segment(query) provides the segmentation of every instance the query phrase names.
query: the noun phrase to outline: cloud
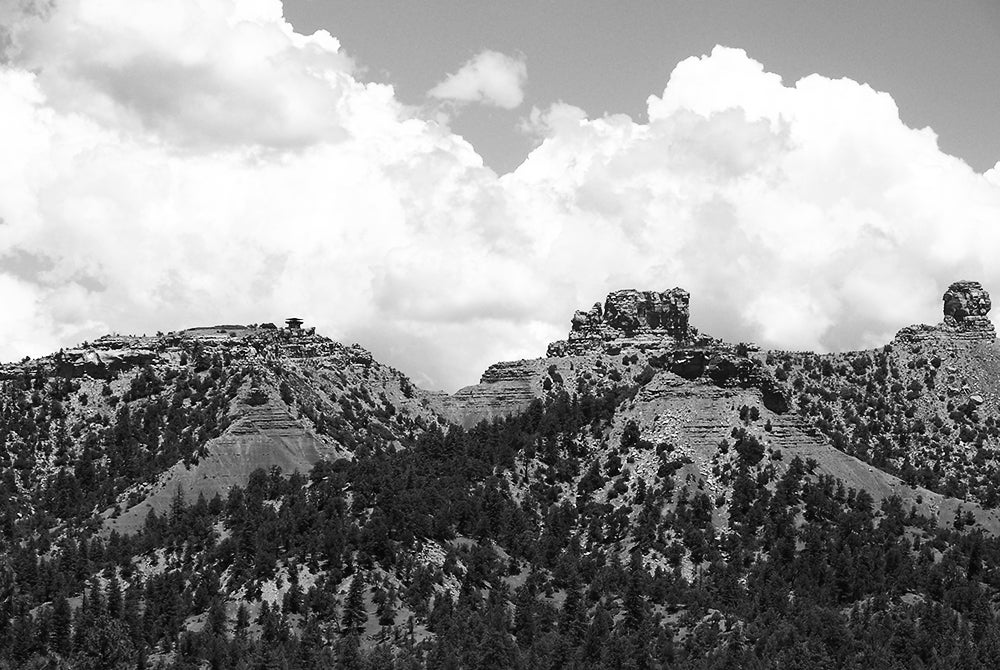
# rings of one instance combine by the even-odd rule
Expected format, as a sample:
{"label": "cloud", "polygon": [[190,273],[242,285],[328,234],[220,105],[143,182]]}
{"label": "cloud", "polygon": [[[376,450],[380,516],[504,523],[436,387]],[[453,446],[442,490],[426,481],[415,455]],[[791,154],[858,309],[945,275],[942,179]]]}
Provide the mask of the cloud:
{"label": "cloud", "polygon": [[108,126],[154,132],[172,142],[188,145],[229,145],[249,142],[272,147],[303,146],[319,140],[343,139],[350,110],[343,109],[346,104],[358,104],[367,96],[385,96],[377,85],[362,86],[353,78],[354,62],[341,53],[339,42],[324,30],[308,36],[297,34],[282,18],[280,3],[269,0],[173,0],[167,4],[153,0],[137,0],[128,4],[95,0],[60,0],[45,9],[22,15],[12,29],[8,56],[25,69],[37,71],[40,85],[53,107],[74,107]]}
{"label": "cloud", "polygon": [[567,123],[561,111],[543,143],[507,181],[508,189],[531,193],[528,210],[539,225],[548,225],[553,254],[573,256],[557,263],[593,268],[593,274],[577,283],[594,295],[617,285],[665,287],[679,284],[691,290],[694,319],[705,331],[735,339],[755,339],[767,346],[827,349],[862,347],[884,342],[900,327],[915,319],[939,320],[940,296],[948,282],[968,275],[1000,289],[1000,274],[990,256],[1000,243],[1000,230],[990,222],[1000,213],[1000,191],[994,183],[938,149],[933,131],[908,129],[900,120],[892,97],[855,82],[812,75],[788,87],[740,50],[716,48],[711,55],[685,60],[676,67],[662,95],[649,97],[649,122],[643,125],[621,115]]}
{"label": "cloud", "polygon": [[940,295],[951,280],[973,277],[1000,291],[1000,268],[992,257],[999,244],[1000,184],[939,151],[932,131],[902,125],[891,98],[856,82],[810,76],[788,87],[741,51],[721,48],[678,65],[661,95],[650,97],[647,123],[616,114],[593,118],[565,103],[532,112],[527,123],[542,142],[516,171],[498,178],[465,140],[398,103],[391,87],[367,83],[329,34],[297,35],[284,19],[278,1],[184,0],[137,9],[137,0],[61,0],[39,13],[9,15],[6,57],[0,75],[0,288],[7,307],[0,331],[0,360],[37,355],[109,332],[153,332],[214,323],[276,321],[295,313],[335,339],[360,342],[428,387],[454,388],[473,381],[491,361],[542,354],[546,342],[564,336],[570,314],[620,287],[689,288],[695,325],[712,334],[774,347],[852,348],[882,343],[903,324],[940,318]]}
{"label": "cloud", "polygon": [[427,93],[429,97],[461,103],[476,102],[506,109],[514,109],[520,106],[524,97],[524,86],[527,76],[526,64],[523,58],[515,58],[496,51],[484,50],[468,61],[456,72],[449,75]]}

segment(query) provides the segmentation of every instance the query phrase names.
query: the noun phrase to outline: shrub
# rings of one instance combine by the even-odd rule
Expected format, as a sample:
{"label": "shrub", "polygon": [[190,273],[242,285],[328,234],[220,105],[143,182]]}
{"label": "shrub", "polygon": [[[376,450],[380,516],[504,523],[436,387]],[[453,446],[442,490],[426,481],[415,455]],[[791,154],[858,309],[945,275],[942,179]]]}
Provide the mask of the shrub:
{"label": "shrub", "polygon": [[266,404],[268,401],[267,395],[259,388],[254,388],[251,392],[245,402],[247,405],[254,406],[260,406]]}

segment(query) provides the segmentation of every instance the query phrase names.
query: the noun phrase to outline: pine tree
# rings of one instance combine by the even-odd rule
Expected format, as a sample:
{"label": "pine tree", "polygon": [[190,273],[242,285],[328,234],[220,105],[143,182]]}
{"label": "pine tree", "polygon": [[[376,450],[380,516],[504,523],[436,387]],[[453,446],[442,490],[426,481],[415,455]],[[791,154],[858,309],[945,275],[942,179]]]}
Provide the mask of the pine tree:
{"label": "pine tree", "polygon": [[355,630],[344,636],[338,641],[336,649],[337,653],[337,661],[335,667],[338,670],[362,670],[365,666],[364,659],[360,647],[360,640]]}
{"label": "pine tree", "polygon": [[129,632],[122,622],[110,619],[106,614],[99,614],[86,628],[77,651],[78,667],[85,668],[125,668],[134,666],[135,649],[130,639]]}
{"label": "pine tree", "polygon": [[625,451],[636,448],[639,444],[640,440],[640,431],[638,425],[634,420],[630,420],[626,424],[623,431],[620,444],[623,451]]}
{"label": "pine tree", "polygon": [[72,637],[71,622],[72,614],[68,599],[63,594],[55,599],[53,605],[51,639],[51,649],[62,656],[68,656],[72,650]]}
{"label": "pine tree", "polygon": [[257,619],[257,623],[261,628],[261,641],[268,644],[272,643],[277,641],[279,636],[279,617],[272,609],[268,601],[262,602]]}
{"label": "pine tree", "polygon": [[184,491],[179,483],[171,500],[169,512],[169,519],[171,536],[178,542],[183,541],[186,537],[186,529],[184,526],[186,515],[186,505]]}
{"label": "pine tree", "polygon": [[567,594],[559,618],[559,632],[574,644],[582,638],[587,628],[585,618],[586,614],[585,607],[579,587],[572,585],[567,588]]}
{"label": "pine tree", "polygon": [[623,598],[624,617],[623,624],[627,630],[637,630],[647,615],[648,607],[645,597],[645,588],[644,583],[646,574],[640,552],[634,552],[631,557],[625,592]]}
{"label": "pine tree", "polygon": [[325,649],[323,634],[318,621],[315,617],[309,617],[305,624],[300,640],[298,656],[298,666],[304,670],[309,670],[329,667],[332,661]]}
{"label": "pine tree", "polygon": [[76,609],[73,618],[73,644],[74,648],[78,648],[82,645],[85,635],[91,624],[93,617],[88,597],[85,591],[82,598],[80,607]]}
{"label": "pine tree", "polygon": [[362,575],[359,570],[353,577],[344,605],[341,622],[343,631],[345,635],[353,633],[359,634],[363,631],[367,621],[367,612],[365,607],[364,596],[365,583]]}
{"label": "pine tree", "polygon": [[585,658],[595,662],[600,660],[603,649],[609,637],[613,622],[611,617],[604,605],[599,602],[590,625],[586,633],[583,650]]}
{"label": "pine tree", "polygon": [[379,625],[384,626],[390,626],[394,624],[396,614],[398,597],[395,586],[390,585],[378,607],[376,613]]}
{"label": "pine tree", "polygon": [[297,614],[301,611],[303,596],[302,591],[297,579],[294,579],[289,588],[284,595],[282,601],[282,610],[290,614]]}
{"label": "pine tree", "polygon": [[34,633],[35,637],[35,653],[42,656],[47,656],[50,652],[52,640],[52,621],[53,611],[52,607],[48,605],[44,605],[38,609],[35,618],[35,629]]}
{"label": "pine tree", "polygon": [[9,650],[14,661],[19,664],[25,662],[35,649],[36,639],[36,630],[31,615],[20,615],[15,618],[11,624],[10,636],[11,638]]}
{"label": "pine tree", "polygon": [[209,607],[206,619],[205,630],[215,637],[225,638],[228,625],[228,616],[226,603],[222,598],[216,597],[212,601]]}
{"label": "pine tree", "polygon": [[142,624],[142,616],[140,611],[142,587],[141,581],[137,578],[126,590],[124,596],[122,606],[122,620],[129,627],[131,640],[138,649],[144,645],[145,630]]}
{"label": "pine tree", "polygon": [[249,612],[244,602],[241,602],[236,613],[234,629],[234,637],[238,639],[245,639],[249,628]]}
{"label": "pine tree", "polygon": [[108,615],[114,618],[120,618],[122,614],[123,601],[122,596],[121,585],[116,572],[113,572],[106,589],[106,606]]}

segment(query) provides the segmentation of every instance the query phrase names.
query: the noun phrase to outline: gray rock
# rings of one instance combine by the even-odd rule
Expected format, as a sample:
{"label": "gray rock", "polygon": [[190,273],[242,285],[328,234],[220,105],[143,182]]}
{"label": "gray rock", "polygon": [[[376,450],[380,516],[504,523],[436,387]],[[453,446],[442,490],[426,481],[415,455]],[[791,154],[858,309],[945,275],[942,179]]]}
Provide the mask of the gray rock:
{"label": "gray rock", "polygon": [[943,321],[936,326],[922,325],[909,326],[900,330],[896,336],[896,342],[911,343],[933,340],[960,340],[993,342],[996,338],[995,328],[987,315],[991,308],[991,300],[989,294],[979,282],[964,280],[952,283],[943,296]]}
{"label": "gray rock", "polygon": [[603,306],[597,302],[589,311],[577,311],[571,321],[571,329],[567,340],[555,342],[549,345],[548,356],[578,355],[591,351],[602,350],[622,344],[657,348],[688,344],[696,340],[698,333],[689,323],[689,293],[680,287],[662,292],[627,289],[615,291],[608,295]]}

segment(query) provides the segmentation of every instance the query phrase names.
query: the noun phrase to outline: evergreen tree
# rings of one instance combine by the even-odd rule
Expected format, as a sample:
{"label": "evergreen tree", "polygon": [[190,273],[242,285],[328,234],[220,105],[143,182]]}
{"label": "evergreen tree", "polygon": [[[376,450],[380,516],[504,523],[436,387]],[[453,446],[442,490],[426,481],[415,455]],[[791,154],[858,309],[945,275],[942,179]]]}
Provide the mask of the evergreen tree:
{"label": "evergreen tree", "polygon": [[136,581],[129,585],[125,592],[122,605],[122,620],[129,629],[131,641],[136,648],[141,650],[144,645],[145,631],[142,624],[141,608],[141,596],[142,588],[139,581]]}
{"label": "evergreen tree", "polygon": [[397,592],[395,586],[390,585],[378,605],[376,612],[379,625],[384,626],[390,626],[394,624],[396,615],[398,599]]}
{"label": "evergreen tree", "polygon": [[116,572],[112,572],[112,575],[108,582],[106,592],[106,605],[108,615],[113,618],[122,618],[123,598],[121,589],[121,585]]}
{"label": "evergreen tree", "polygon": [[304,670],[311,670],[330,667],[332,660],[325,647],[323,632],[316,618],[310,617],[305,622],[300,640],[298,655],[298,667]]}
{"label": "evergreen tree", "polygon": [[244,602],[240,602],[236,614],[234,626],[234,637],[238,639],[246,639],[250,623],[249,611]]}
{"label": "evergreen tree", "polygon": [[336,670],[364,670],[365,666],[364,660],[361,649],[359,637],[355,631],[351,631],[341,637],[336,646],[337,657],[335,666]]}
{"label": "evergreen tree", "polygon": [[135,666],[135,649],[130,639],[129,631],[122,622],[112,619],[103,613],[96,616],[86,627],[75,657],[77,666],[85,670],[124,670]]}
{"label": "evergreen tree", "polygon": [[364,600],[365,583],[362,575],[359,570],[354,576],[344,603],[341,621],[342,629],[344,635],[359,634],[363,631],[367,621],[367,613]]}
{"label": "evergreen tree", "polygon": [[205,625],[205,629],[210,635],[224,639],[227,633],[228,621],[228,616],[226,603],[220,596],[213,599],[208,611]]}
{"label": "evergreen tree", "polygon": [[51,648],[57,653],[64,657],[68,657],[72,650],[72,633],[71,624],[72,614],[69,601],[63,594],[54,599],[52,615]]}

